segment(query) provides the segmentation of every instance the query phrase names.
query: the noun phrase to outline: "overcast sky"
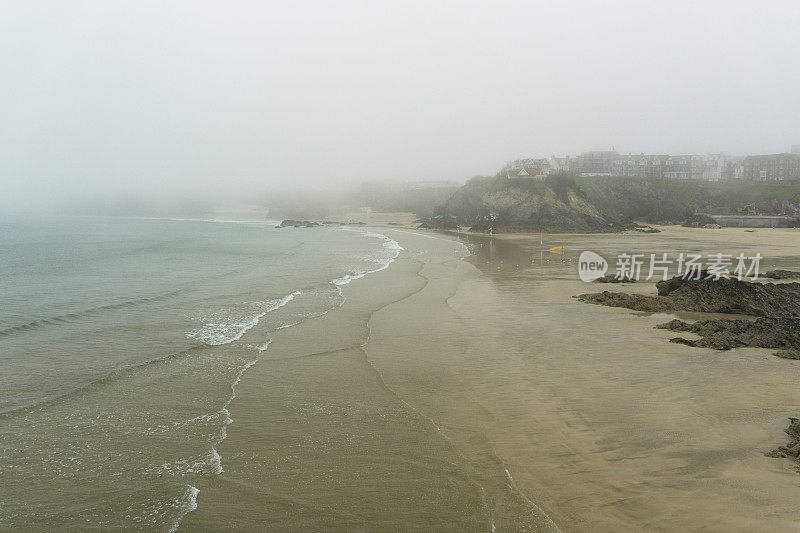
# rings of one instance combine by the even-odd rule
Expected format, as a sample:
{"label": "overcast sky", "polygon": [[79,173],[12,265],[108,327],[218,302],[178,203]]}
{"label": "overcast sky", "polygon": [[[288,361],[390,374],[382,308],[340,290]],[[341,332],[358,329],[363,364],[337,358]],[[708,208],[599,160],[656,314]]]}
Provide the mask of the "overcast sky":
{"label": "overcast sky", "polygon": [[332,1],[328,2],[66,1],[5,0],[0,7],[0,209],[112,194],[259,191],[284,183],[311,187],[364,180],[457,180],[497,171],[507,160],[527,156],[561,155],[614,147],[622,153],[722,152],[737,154],[781,152],[800,142],[800,11],[799,1],[464,2]]}

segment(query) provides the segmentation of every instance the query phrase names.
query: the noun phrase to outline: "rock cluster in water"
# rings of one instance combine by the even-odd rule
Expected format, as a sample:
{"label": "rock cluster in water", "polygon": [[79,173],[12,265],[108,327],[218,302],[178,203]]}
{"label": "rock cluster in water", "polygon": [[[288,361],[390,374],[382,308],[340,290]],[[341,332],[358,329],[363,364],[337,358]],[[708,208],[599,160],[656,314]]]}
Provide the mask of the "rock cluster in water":
{"label": "rock cluster in water", "polygon": [[287,219],[282,221],[278,227],[314,227],[321,225],[317,222],[303,220],[299,220]]}

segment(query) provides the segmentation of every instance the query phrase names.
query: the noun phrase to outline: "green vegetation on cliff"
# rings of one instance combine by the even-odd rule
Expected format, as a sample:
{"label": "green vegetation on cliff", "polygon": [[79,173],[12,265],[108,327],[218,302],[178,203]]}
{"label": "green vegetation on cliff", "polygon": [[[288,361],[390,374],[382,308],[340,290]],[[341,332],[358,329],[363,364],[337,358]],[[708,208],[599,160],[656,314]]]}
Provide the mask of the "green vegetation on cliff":
{"label": "green vegetation on cliff", "polygon": [[554,232],[607,232],[630,226],[628,218],[604,213],[593,204],[571,175],[557,173],[542,180],[535,180],[522,178],[508,179],[504,177],[488,178],[474,178],[459,189],[437,210],[435,218],[430,223],[435,227],[451,227],[456,224],[470,226],[476,231],[485,231],[490,227],[507,231],[540,230]]}
{"label": "green vegetation on cliff", "polygon": [[749,208],[753,213],[776,214],[792,211],[800,204],[800,183],[723,182],[665,179],[652,179],[632,177],[579,177],[576,182],[600,211],[611,212],[652,223],[680,224],[697,212],[720,214],[736,214],[741,209]]}
{"label": "green vegetation on cliff", "polygon": [[434,215],[427,223],[430,227],[451,228],[457,225],[470,226],[476,231],[485,231],[491,227],[499,231],[598,232],[610,232],[633,227],[633,220],[642,220],[651,223],[680,224],[698,212],[721,213],[753,212],[767,214],[794,213],[800,203],[800,184],[735,183],[625,177],[577,177],[567,174],[555,174],[540,180],[500,176],[471,179],[435,210]]}

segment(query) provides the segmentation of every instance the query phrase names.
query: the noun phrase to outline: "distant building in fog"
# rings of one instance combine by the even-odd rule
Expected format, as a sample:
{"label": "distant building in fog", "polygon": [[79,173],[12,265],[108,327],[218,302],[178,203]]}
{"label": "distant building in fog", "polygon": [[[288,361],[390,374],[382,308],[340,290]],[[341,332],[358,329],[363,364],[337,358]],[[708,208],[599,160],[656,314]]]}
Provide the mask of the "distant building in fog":
{"label": "distant building in fog", "polygon": [[615,151],[597,151],[585,152],[576,157],[569,162],[570,171],[583,176],[609,176],[613,174],[613,169],[615,162],[619,160],[622,156]]}
{"label": "distant building in fog", "polygon": [[[621,156],[612,166],[612,174],[618,176],[658,178],[662,177],[667,167],[667,162],[670,157],[666,155],[655,155],[640,154],[636,155]],[[675,175],[681,170],[679,166],[673,166],[674,162],[670,161],[669,168]],[[671,177],[684,179],[688,179],[688,169],[686,175],[677,175]]]}
{"label": "distant building in fog", "polygon": [[506,171],[506,178],[526,178],[543,179],[545,175],[541,168],[521,168],[523,169],[509,170]]}
{"label": "distant building in fog", "polygon": [[800,180],[800,154],[793,154],[786,153],[782,154],[759,155],[749,156],[744,159],[743,166],[743,175],[744,179],[757,181],[773,181]]}
{"label": "distant building in fog", "polygon": [[733,179],[734,158],[721,154],[691,155],[676,155],[639,154],[624,156],[615,161],[612,167],[612,175],[635,177],[702,180],[713,181]]}
{"label": "distant building in fog", "polygon": [[587,177],[596,176],[614,176],[714,181],[739,180],[771,181],[800,180],[800,145],[794,145],[791,153],[742,157],[720,154],[684,154],[678,155],[656,154],[637,154],[621,155],[615,151],[589,151],[573,157],[528,158],[512,161],[502,169],[501,174],[508,178],[528,178],[541,179],[545,176],[559,172],[567,172]]}
{"label": "distant building in fog", "polygon": [[507,178],[528,178],[541,179],[552,171],[550,163],[547,159],[539,158],[528,158],[513,161],[507,164],[503,171]]}
{"label": "distant building in fog", "polygon": [[551,156],[548,161],[551,169],[551,173],[562,172],[570,172],[570,160],[569,156],[564,157],[560,158],[555,156]]}

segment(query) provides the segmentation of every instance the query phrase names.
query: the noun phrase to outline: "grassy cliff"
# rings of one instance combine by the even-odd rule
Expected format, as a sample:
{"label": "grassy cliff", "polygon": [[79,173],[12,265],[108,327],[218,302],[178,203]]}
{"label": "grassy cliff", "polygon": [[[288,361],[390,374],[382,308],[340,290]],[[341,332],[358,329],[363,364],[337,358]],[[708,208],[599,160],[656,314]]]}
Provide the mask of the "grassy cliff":
{"label": "grassy cliff", "polygon": [[540,180],[522,178],[508,179],[503,176],[488,178],[474,178],[453,193],[451,197],[437,208],[428,223],[432,227],[448,228],[457,225],[471,226],[475,231],[484,231],[491,227],[498,231],[599,232],[610,232],[633,227],[633,219],[654,223],[680,224],[697,212],[721,213],[737,213],[741,208],[764,214],[793,213],[800,203],[800,184],[780,184],[700,181],[625,177],[577,177],[566,174],[555,174]]}
{"label": "grassy cliff", "polygon": [[596,207],[571,175],[560,174],[547,177],[543,180],[497,178],[474,178],[459,189],[438,209],[431,223],[434,227],[451,227],[457,224],[470,226],[477,231],[484,231],[490,227],[504,231],[539,230],[553,232],[604,232],[613,231],[630,225],[629,218],[611,213],[605,213]]}

